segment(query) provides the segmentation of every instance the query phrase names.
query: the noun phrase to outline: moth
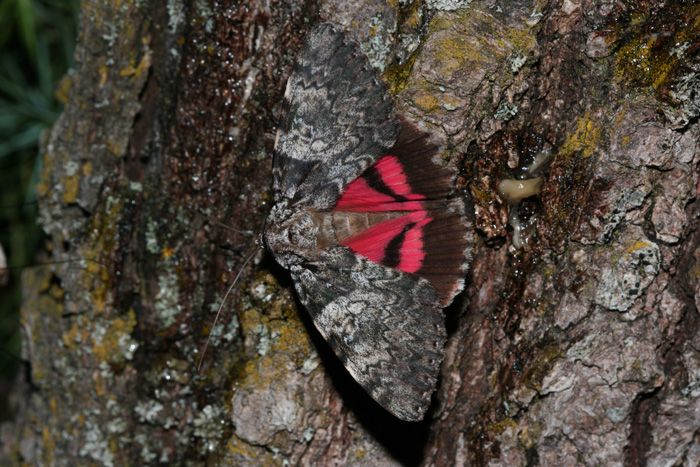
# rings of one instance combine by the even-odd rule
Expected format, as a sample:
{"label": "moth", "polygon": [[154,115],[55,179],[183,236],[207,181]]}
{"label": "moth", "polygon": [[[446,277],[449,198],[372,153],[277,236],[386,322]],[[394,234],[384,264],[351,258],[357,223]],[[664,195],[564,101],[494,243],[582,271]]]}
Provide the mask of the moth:
{"label": "moth", "polygon": [[281,266],[289,270],[299,299],[311,316],[313,323],[357,382],[384,408],[403,421],[422,420],[435,390],[446,339],[443,310],[462,289],[473,240],[463,201],[452,198],[455,171],[442,166],[436,145],[432,144],[428,135],[404,117],[395,114],[388,89],[355,43],[347,40],[337,25],[325,23],[312,30],[288,81],[274,148],[273,183],[275,204],[266,220],[260,241]]}

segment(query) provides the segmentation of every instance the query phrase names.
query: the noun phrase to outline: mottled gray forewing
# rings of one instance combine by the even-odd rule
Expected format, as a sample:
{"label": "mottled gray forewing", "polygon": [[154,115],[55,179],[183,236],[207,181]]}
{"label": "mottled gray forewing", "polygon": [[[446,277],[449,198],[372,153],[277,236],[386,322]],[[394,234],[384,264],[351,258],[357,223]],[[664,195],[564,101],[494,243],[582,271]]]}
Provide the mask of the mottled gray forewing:
{"label": "mottled gray forewing", "polygon": [[376,401],[398,418],[409,421],[417,421],[422,419],[435,389],[440,364],[443,358],[446,335],[443,316],[435,290],[426,280],[376,263],[354,253],[346,247],[338,245],[323,251],[318,261],[292,268],[292,276],[301,301],[309,312],[317,328],[354,378]]}
{"label": "mottled gray forewing", "polygon": [[311,32],[289,79],[284,98],[283,111],[276,139],[273,177],[276,203],[286,199],[300,206],[311,206],[319,210],[332,208],[343,189],[392,146],[399,130],[386,85],[358,49],[357,44],[347,42],[341,30],[334,25],[325,22]]}

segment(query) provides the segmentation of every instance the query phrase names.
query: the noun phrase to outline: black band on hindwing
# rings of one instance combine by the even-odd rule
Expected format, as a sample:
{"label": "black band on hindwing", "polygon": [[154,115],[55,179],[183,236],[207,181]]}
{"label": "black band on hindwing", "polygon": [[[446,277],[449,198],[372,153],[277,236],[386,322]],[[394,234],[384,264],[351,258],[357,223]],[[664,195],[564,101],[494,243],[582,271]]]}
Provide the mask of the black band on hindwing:
{"label": "black band on hindwing", "polygon": [[389,186],[385,184],[378,170],[373,166],[372,166],[364,173],[362,177],[366,180],[369,186],[373,189],[378,192],[392,197],[398,202],[408,201],[408,199],[402,195],[395,193]]}
{"label": "black band on hindwing", "polygon": [[390,240],[387,245],[382,263],[386,266],[394,268],[400,264],[401,260],[401,251],[405,239],[406,233],[412,229],[417,224],[411,223],[406,226],[400,233]]}

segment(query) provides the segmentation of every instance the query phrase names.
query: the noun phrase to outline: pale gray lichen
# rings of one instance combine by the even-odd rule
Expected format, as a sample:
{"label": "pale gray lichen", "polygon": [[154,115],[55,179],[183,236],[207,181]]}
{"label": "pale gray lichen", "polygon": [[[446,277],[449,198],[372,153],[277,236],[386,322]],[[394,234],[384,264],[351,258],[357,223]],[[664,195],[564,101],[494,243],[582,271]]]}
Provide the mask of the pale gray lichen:
{"label": "pale gray lichen", "polygon": [[510,67],[511,71],[515,74],[520,70],[527,61],[527,57],[518,49],[511,58],[510,61]]}
{"label": "pale gray lichen", "polygon": [[141,193],[143,190],[143,186],[140,182],[134,181],[129,181],[129,185],[128,185],[130,190],[137,193]]}
{"label": "pale gray lichen", "polygon": [[140,454],[141,458],[148,463],[153,462],[157,457],[157,453],[151,450],[148,437],[145,434],[141,433],[136,435],[134,439],[135,442],[141,445],[141,449]]}
{"label": "pale gray lichen", "polygon": [[279,336],[279,331],[275,331],[271,334],[267,326],[260,324],[255,328],[255,332],[259,335],[259,339],[256,348],[257,353],[261,356],[265,356]]}
{"label": "pale gray lichen", "polygon": [[500,103],[495,115],[495,118],[505,122],[511,119],[516,115],[518,111],[518,107],[504,100]]}
{"label": "pale gray lichen", "polygon": [[220,344],[220,340],[223,333],[224,326],[221,324],[217,324],[212,327],[208,336],[209,346],[216,347]]}
{"label": "pale gray lichen", "polygon": [[382,72],[384,71],[391,53],[390,42],[390,38],[395,32],[397,25],[393,24],[387,27],[382,20],[380,16],[375,16],[370,19],[370,29],[369,40],[361,43],[360,47],[362,51],[367,57],[372,66]]}
{"label": "pale gray lichen", "polygon": [[207,0],[196,0],[195,3],[196,8],[198,9],[200,13],[204,23],[205,30],[207,33],[211,33],[213,29],[215,15],[208,3]]}
{"label": "pale gray lichen", "polygon": [[669,53],[670,57],[676,56],[679,60],[684,58],[685,57],[685,53],[688,49],[690,46],[690,42],[687,41],[675,47],[671,48],[671,50]]}
{"label": "pale gray lichen", "polygon": [[109,382],[110,381],[114,378],[114,374],[109,363],[105,360],[105,361],[100,362],[99,366],[100,372],[100,376],[105,380]]}
{"label": "pale gray lichen", "polygon": [[649,187],[641,185],[625,191],[614,201],[614,207],[610,212],[606,214],[603,220],[603,225],[598,236],[598,241],[602,243],[608,242],[611,238],[614,231],[621,223],[625,218],[628,212],[641,206],[648,193]]}
{"label": "pale gray lichen", "polygon": [[685,75],[679,79],[675,88],[670,93],[671,97],[681,104],[678,108],[664,108],[665,115],[676,129],[684,128],[694,119],[700,115],[700,70],[700,66],[696,66],[694,72]]}
{"label": "pale gray lichen", "polygon": [[264,302],[268,302],[274,297],[274,293],[270,291],[271,289],[267,287],[266,283],[260,282],[254,287],[253,291],[256,297]]}
{"label": "pale gray lichen", "polygon": [[[240,325],[238,317],[235,313],[230,313],[227,325],[219,324],[212,327],[211,334],[211,345],[215,346],[219,344],[221,338],[228,342],[235,340],[240,330]],[[225,303],[223,296],[217,295],[214,300],[214,301],[209,304],[209,312],[215,315],[221,310],[222,313],[229,313],[224,307]],[[261,293],[265,294],[265,289]],[[255,286],[258,290],[259,286]]]}
{"label": "pale gray lichen", "polygon": [[531,27],[537,25],[543,16],[543,13],[539,12],[535,9],[534,8],[530,16],[526,21],[526,24]]}
{"label": "pale gray lichen", "polygon": [[302,439],[306,442],[308,442],[312,440],[315,434],[315,430],[311,427],[307,427],[302,434]]}
{"label": "pale gray lichen", "polygon": [[100,429],[92,420],[88,419],[85,422],[86,428],[84,429],[85,439],[83,444],[79,452],[81,456],[90,458],[97,462],[98,464],[110,467],[114,465],[114,455],[109,448],[109,442]]}
{"label": "pale gray lichen", "polygon": [[147,224],[145,237],[146,241],[146,248],[149,253],[154,254],[160,254],[160,249],[157,238],[156,233],[156,227],[155,223],[150,219]]}
{"label": "pale gray lichen", "polygon": [[451,11],[455,10],[468,8],[471,4],[471,0],[426,0],[426,5],[429,9],[441,11]]}
{"label": "pale gray lichen", "polygon": [[138,349],[139,345],[137,341],[132,338],[130,334],[121,334],[118,339],[118,347],[124,359],[128,361],[132,360],[134,356],[134,352]]}
{"label": "pale gray lichen", "polygon": [[620,245],[624,250],[619,258],[611,264],[603,267],[599,275],[599,283],[594,298],[595,303],[608,309],[623,312],[629,310],[637,299],[651,283],[660,270],[661,254],[658,245],[645,239],[641,239],[628,246]]}
{"label": "pale gray lichen", "polygon": [[310,356],[302,363],[301,372],[303,375],[307,376],[313,372],[319,365],[319,360],[317,355],[315,352]]}
{"label": "pale gray lichen", "polygon": [[116,25],[111,23],[105,25],[106,32],[102,35],[102,39],[107,43],[107,48],[112,49],[117,40],[120,36],[119,32]]}
{"label": "pale gray lichen", "polygon": [[134,410],[138,418],[141,423],[157,424],[158,418],[158,414],[162,411],[164,407],[160,402],[153,400],[147,400],[145,401],[139,401],[136,406]]}
{"label": "pale gray lichen", "polygon": [[448,102],[444,103],[442,103],[442,107],[449,111],[457,110],[458,106],[452,103]]}
{"label": "pale gray lichen", "polygon": [[115,399],[111,398],[106,402],[106,407],[110,414],[115,415],[115,416],[121,414],[122,410],[120,405]]}
{"label": "pale gray lichen", "polygon": [[156,312],[164,327],[168,327],[176,322],[176,317],[181,310],[179,290],[176,276],[170,274],[158,276],[159,291],[156,296],[154,306]]}
{"label": "pale gray lichen", "polygon": [[79,164],[75,161],[71,160],[65,163],[65,172],[66,176],[71,177],[72,177],[77,174],[80,168]]}
{"label": "pale gray lichen", "polygon": [[168,23],[170,30],[170,34],[175,34],[180,25],[185,21],[186,17],[184,3],[180,0],[168,0],[167,6],[168,16]]}
{"label": "pale gray lichen", "polygon": [[240,324],[236,315],[232,315],[229,320],[228,325],[226,331],[222,336],[225,341],[230,342],[234,341],[237,337],[240,331]]}
{"label": "pale gray lichen", "polygon": [[207,451],[212,452],[216,449],[219,440],[223,434],[223,427],[224,421],[221,416],[222,412],[220,408],[212,405],[206,405],[199,413],[193,421],[194,431],[194,436],[201,438],[206,442],[205,447]]}
{"label": "pale gray lichen", "polygon": [[626,419],[629,413],[628,409],[624,407],[615,407],[607,410],[605,412],[606,417],[613,423],[619,423]]}
{"label": "pale gray lichen", "polygon": [[164,464],[166,464],[170,462],[169,450],[168,449],[164,449],[161,451],[161,455],[159,459],[159,463]]}
{"label": "pale gray lichen", "polygon": [[116,418],[108,422],[106,426],[107,431],[111,434],[115,434],[117,435],[125,432],[127,428],[127,425],[125,420],[121,418]]}
{"label": "pale gray lichen", "polygon": [[681,394],[686,397],[696,398],[700,397],[700,352],[690,347],[683,352],[682,359],[687,372],[688,385],[681,389]]}

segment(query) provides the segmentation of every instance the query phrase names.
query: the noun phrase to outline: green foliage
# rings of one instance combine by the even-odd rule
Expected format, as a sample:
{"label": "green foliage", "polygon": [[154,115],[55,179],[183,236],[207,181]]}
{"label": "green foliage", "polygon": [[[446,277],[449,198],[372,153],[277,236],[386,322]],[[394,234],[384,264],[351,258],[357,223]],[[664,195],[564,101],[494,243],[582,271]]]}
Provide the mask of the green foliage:
{"label": "green foliage", "polygon": [[[72,64],[79,7],[79,0],[0,0],[0,242],[7,256],[10,269],[10,282],[0,290],[0,380],[12,379],[16,369],[20,346],[18,330],[20,296],[19,275],[21,268],[31,264],[41,238],[40,230],[36,225],[36,207],[35,188],[40,172],[39,139],[50,127],[59,115],[60,105],[53,93],[58,82]],[[0,413],[0,420],[6,414]]]}

